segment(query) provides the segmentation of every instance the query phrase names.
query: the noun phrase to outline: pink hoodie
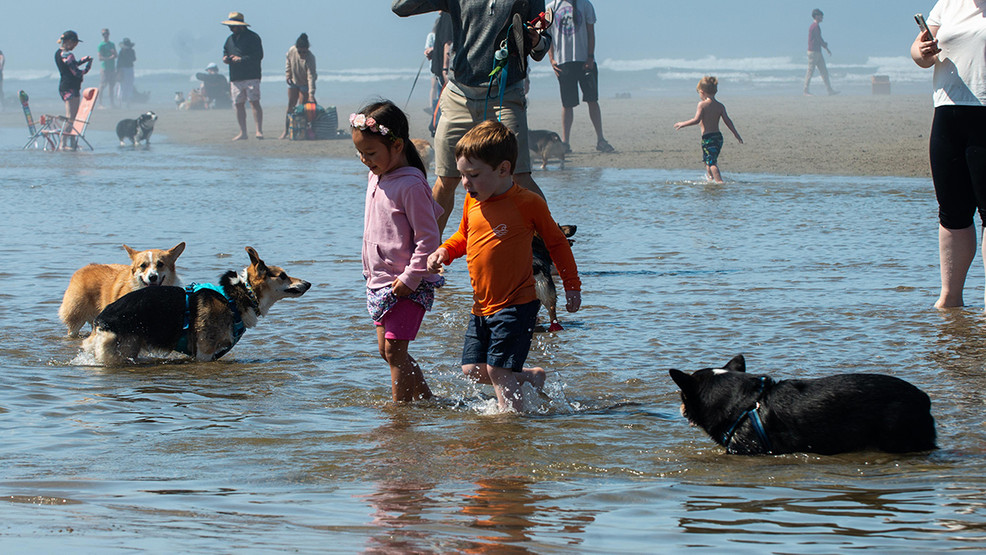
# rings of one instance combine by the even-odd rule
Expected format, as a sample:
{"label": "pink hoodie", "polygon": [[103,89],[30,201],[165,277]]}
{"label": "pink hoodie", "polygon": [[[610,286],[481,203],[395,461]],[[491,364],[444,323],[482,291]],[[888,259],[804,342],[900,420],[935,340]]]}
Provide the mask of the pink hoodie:
{"label": "pink hoodie", "polygon": [[367,280],[367,288],[374,289],[390,286],[397,277],[411,289],[416,289],[423,280],[436,282],[441,276],[427,272],[427,257],[439,247],[441,238],[436,219],[444,210],[433,200],[431,188],[420,170],[411,166],[404,166],[379,177],[369,171],[368,184],[365,205],[364,232],[362,250],[363,273]]}

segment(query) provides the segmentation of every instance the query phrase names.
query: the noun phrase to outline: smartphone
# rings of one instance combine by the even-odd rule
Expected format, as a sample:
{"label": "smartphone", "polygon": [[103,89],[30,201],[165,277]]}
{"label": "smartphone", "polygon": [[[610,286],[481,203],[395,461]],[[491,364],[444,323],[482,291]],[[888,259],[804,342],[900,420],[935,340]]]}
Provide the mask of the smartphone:
{"label": "smartphone", "polygon": [[915,20],[922,31],[928,34],[928,35],[934,41],[934,36],[931,32],[925,20],[924,16],[920,13],[914,15]]}

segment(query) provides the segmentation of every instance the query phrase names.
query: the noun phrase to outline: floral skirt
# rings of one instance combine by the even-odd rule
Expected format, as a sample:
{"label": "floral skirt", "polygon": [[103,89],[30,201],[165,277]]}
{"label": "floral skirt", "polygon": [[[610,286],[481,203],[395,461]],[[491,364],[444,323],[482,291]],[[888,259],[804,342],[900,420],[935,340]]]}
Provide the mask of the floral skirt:
{"label": "floral skirt", "polygon": [[[367,310],[375,322],[379,322],[386,313],[401,299],[394,294],[392,285],[376,289],[367,289]],[[445,278],[440,276],[436,282],[422,281],[418,288],[406,298],[419,304],[427,311],[431,310],[435,296],[435,290],[445,285]]]}

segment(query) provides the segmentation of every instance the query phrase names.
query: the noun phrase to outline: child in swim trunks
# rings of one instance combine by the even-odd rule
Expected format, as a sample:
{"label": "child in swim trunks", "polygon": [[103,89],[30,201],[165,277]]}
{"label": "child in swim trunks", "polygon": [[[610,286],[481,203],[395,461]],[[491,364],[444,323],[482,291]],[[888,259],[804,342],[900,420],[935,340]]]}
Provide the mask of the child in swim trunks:
{"label": "child in swim trunks", "polygon": [[723,144],[723,136],[719,129],[720,118],[733,134],[739,143],[743,145],[743,141],[726,112],[725,106],[716,100],[715,96],[717,92],[717,78],[712,76],[705,76],[699,82],[697,89],[701,100],[698,104],[696,114],[692,119],[675,123],[674,130],[693,125],[698,124],[702,132],[702,142],[703,160],[706,166],[707,177],[718,183],[723,183],[717,161]]}

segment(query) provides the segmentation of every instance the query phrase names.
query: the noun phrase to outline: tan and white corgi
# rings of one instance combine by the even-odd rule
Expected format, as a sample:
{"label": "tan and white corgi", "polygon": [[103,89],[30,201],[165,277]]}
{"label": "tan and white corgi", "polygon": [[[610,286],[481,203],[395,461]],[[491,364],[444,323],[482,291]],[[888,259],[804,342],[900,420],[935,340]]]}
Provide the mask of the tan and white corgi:
{"label": "tan and white corgi", "polygon": [[129,293],[106,307],[95,320],[94,331],[83,343],[83,350],[92,354],[97,362],[104,365],[118,365],[135,362],[141,353],[166,353],[177,351],[204,362],[218,359],[232,348],[247,329],[256,325],[260,316],[265,315],[273,304],[284,298],[300,297],[312,286],[309,282],[291,277],[280,267],[266,265],[253,247],[245,247],[252,263],[240,273],[229,271],[222,275],[218,284],[193,284],[187,287],[148,287]]}
{"label": "tan and white corgi", "polygon": [[168,250],[154,249],[137,251],[127,245],[123,245],[131,260],[131,265],[115,264],[88,264],[74,273],[64,294],[62,303],[59,309],[59,317],[66,324],[69,336],[77,336],[84,324],[93,323],[96,317],[106,306],[128,293],[149,286],[173,286],[181,284],[174,265],[185,247],[184,241]]}

